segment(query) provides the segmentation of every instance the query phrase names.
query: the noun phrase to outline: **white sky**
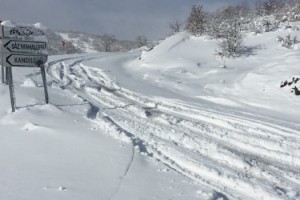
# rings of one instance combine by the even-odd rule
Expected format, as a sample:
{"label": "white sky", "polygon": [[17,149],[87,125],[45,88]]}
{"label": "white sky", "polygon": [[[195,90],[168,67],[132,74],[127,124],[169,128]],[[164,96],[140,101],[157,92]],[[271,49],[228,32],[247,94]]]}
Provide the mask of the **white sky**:
{"label": "white sky", "polygon": [[121,39],[134,39],[139,35],[144,35],[151,39],[157,39],[165,37],[168,33],[168,23],[175,19],[184,21],[189,13],[191,6],[195,4],[202,4],[208,10],[213,10],[232,3],[251,2],[256,0],[165,0],[1,0],[0,5],[0,19],[5,20],[11,20],[20,23],[33,23],[40,22],[51,29],[58,30],[67,30],[79,31],[98,34],[109,33],[114,34]]}

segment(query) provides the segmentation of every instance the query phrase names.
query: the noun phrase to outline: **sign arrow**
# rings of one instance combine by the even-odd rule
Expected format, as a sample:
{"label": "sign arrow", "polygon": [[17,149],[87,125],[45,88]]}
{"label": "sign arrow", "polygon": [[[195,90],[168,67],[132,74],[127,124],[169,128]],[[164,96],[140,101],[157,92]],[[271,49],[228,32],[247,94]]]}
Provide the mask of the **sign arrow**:
{"label": "sign arrow", "polygon": [[10,54],[12,55],[8,55],[5,60],[8,66],[23,67],[41,67],[45,64],[47,60],[47,56],[45,55],[26,55],[14,54]]}
{"label": "sign arrow", "polygon": [[46,51],[47,47],[47,46],[46,42],[30,41],[25,41],[9,40],[4,46],[8,51],[18,53],[38,53],[42,51]]}

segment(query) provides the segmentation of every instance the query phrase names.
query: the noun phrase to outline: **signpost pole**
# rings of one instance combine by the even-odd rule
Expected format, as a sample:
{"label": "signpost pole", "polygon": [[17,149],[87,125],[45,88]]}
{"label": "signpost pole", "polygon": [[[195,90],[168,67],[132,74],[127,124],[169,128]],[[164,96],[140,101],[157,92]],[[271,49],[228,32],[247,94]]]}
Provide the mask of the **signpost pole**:
{"label": "signpost pole", "polygon": [[[4,63],[2,59],[1,68],[1,75],[2,83],[5,83],[5,68],[3,64],[4,64]],[[2,58],[3,59],[3,55]]]}
{"label": "signpost pole", "polygon": [[9,83],[9,89],[11,102],[12,112],[15,112],[16,108],[15,95],[14,91],[13,78],[12,73],[12,69],[11,67],[7,67],[6,70],[7,75],[8,73],[8,78],[7,82]]}
{"label": "signpost pole", "polygon": [[[5,78],[6,78],[5,72],[4,61],[4,52],[3,43],[1,46],[1,75],[2,83],[5,83],[6,82]],[[0,24],[0,30],[1,32],[0,35],[2,39],[3,35],[2,37],[3,28]]]}
{"label": "signpost pole", "polygon": [[45,96],[45,101],[47,105],[49,103],[49,99],[47,87],[47,82],[46,77],[45,66],[43,66],[45,65],[41,66],[41,73],[43,81],[44,90]]}
{"label": "signpost pole", "polygon": [[8,68],[10,67],[4,67],[5,77],[5,81],[6,85],[9,85],[9,72]]}
{"label": "signpost pole", "polygon": [[[1,79],[3,84],[4,82],[4,67],[3,62],[4,64],[3,59],[3,45],[1,41]],[[2,31],[3,33],[2,29],[1,22],[0,25],[0,41],[2,38]]]}

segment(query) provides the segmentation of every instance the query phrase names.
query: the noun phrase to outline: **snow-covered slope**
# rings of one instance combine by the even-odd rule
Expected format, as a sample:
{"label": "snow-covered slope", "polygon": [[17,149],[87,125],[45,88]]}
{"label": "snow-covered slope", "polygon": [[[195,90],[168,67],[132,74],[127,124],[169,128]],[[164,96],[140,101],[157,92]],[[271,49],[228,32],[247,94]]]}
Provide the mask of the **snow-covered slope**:
{"label": "snow-covered slope", "polygon": [[[297,44],[291,49],[284,48],[276,40],[277,36],[284,37],[289,34],[292,36],[300,36],[300,32],[282,28],[277,31],[257,35],[253,34],[247,34],[244,41],[244,52],[241,57],[232,59],[225,58],[221,59],[215,56],[218,41],[204,37],[196,38],[184,32],[171,37],[166,40],[149,52],[144,52],[140,58],[130,64],[128,69],[135,73],[138,73],[140,77],[154,85],[188,97],[203,99],[213,102],[256,112],[260,110],[263,115],[267,113],[273,116],[284,115],[283,119],[289,116],[289,120],[298,119],[299,115],[300,103],[299,98],[290,92],[291,87],[282,89],[280,87],[281,82],[290,78],[294,75],[299,75],[299,65],[300,61],[299,52],[299,44]],[[225,64],[226,68],[222,68]]]}
{"label": "snow-covered slope", "polygon": [[[298,43],[291,49],[282,48],[276,41],[277,35],[284,36],[289,33],[298,35],[297,31],[284,29],[259,35],[247,34],[245,41],[245,54],[239,58],[219,60],[214,54],[218,42],[205,37],[195,38],[183,32],[168,38],[149,52],[111,53],[86,54],[67,56],[55,56],[50,58],[47,68],[50,97],[50,105],[44,105],[39,71],[34,69],[14,69],[18,110],[12,114],[10,110],[7,87],[0,84],[0,138],[0,199],[141,199],[199,199],[208,200],[231,199],[260,199],[281,200],[300,199],[300,130],[299,97],[291,93],[287,87],[280,88],[281,82],[297,74],[300,59]],[[225,64],[227,68],[219,68]]]}

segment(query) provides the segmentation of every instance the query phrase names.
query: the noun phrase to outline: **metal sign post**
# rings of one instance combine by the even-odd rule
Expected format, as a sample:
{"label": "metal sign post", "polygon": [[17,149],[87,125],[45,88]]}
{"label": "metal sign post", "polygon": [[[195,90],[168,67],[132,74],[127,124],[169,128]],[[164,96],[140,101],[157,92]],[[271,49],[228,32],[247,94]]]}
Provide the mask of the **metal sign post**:
{"label": "metal sign post", "polygon": [[[6,82],[5,77],[6,79],[5,70],[3,56],[3,43],[1,46],[1,77],[2,83],[5,83]],[[2,44],[2,40],[3,36],[1,35],[3,35],[3,31],[1,30],[3,30],[1,24],[0,26],[0,36],[1,42]]]}
{"label": "metal sign post", "polygon": [[50,103],[49,102],[49,99],[47,85],[46,74],[45,70],[45,66],[42,66],[41,69],[41,74],[42,76],[44,89],[45,99],[46,104]]}
{"label": "metal sign post", "polygon": [[1,71],[2,75],[2,83],[6,83],[9,87],[10,96],[11,102],[12,112],[15,112],[16,108],[16,101],[13,82],[12,67],[38,67],[40,68],[43,81],[45,97],[45,101],[48,105],[49,101],[45,68],[45,64],[47,61],[48,55],[47,48],[47,44],[45,35],[42,31],[35,28],[34,27],[20,26],[11,27],[1,26],[1,33],[2,43],[1,47],[2,69]]}
{"label": "metal sign post", "polygon": [[2,83],[5,83],[5,69],[3,63],[3,62],[2,60],[1,67],[1,75]]}
{"label": "metal sign post", "polygon": [[8,82],[9,78],[9,71],[7,66],[6,68],[4,64],[5,78],[5,84],[8,85],[9,85],[9,80]]}
{"label": "metal sign post", "polygon": [[14,90],[13,79],[12,73],[12,69],[13,68],[9,67],[5,70],[8,72],[6,72],[8,75],[8,82],[7,80],[9,87],[10,96],[11,102],[12,112],[15,112],[16,108],[16,102]]}

